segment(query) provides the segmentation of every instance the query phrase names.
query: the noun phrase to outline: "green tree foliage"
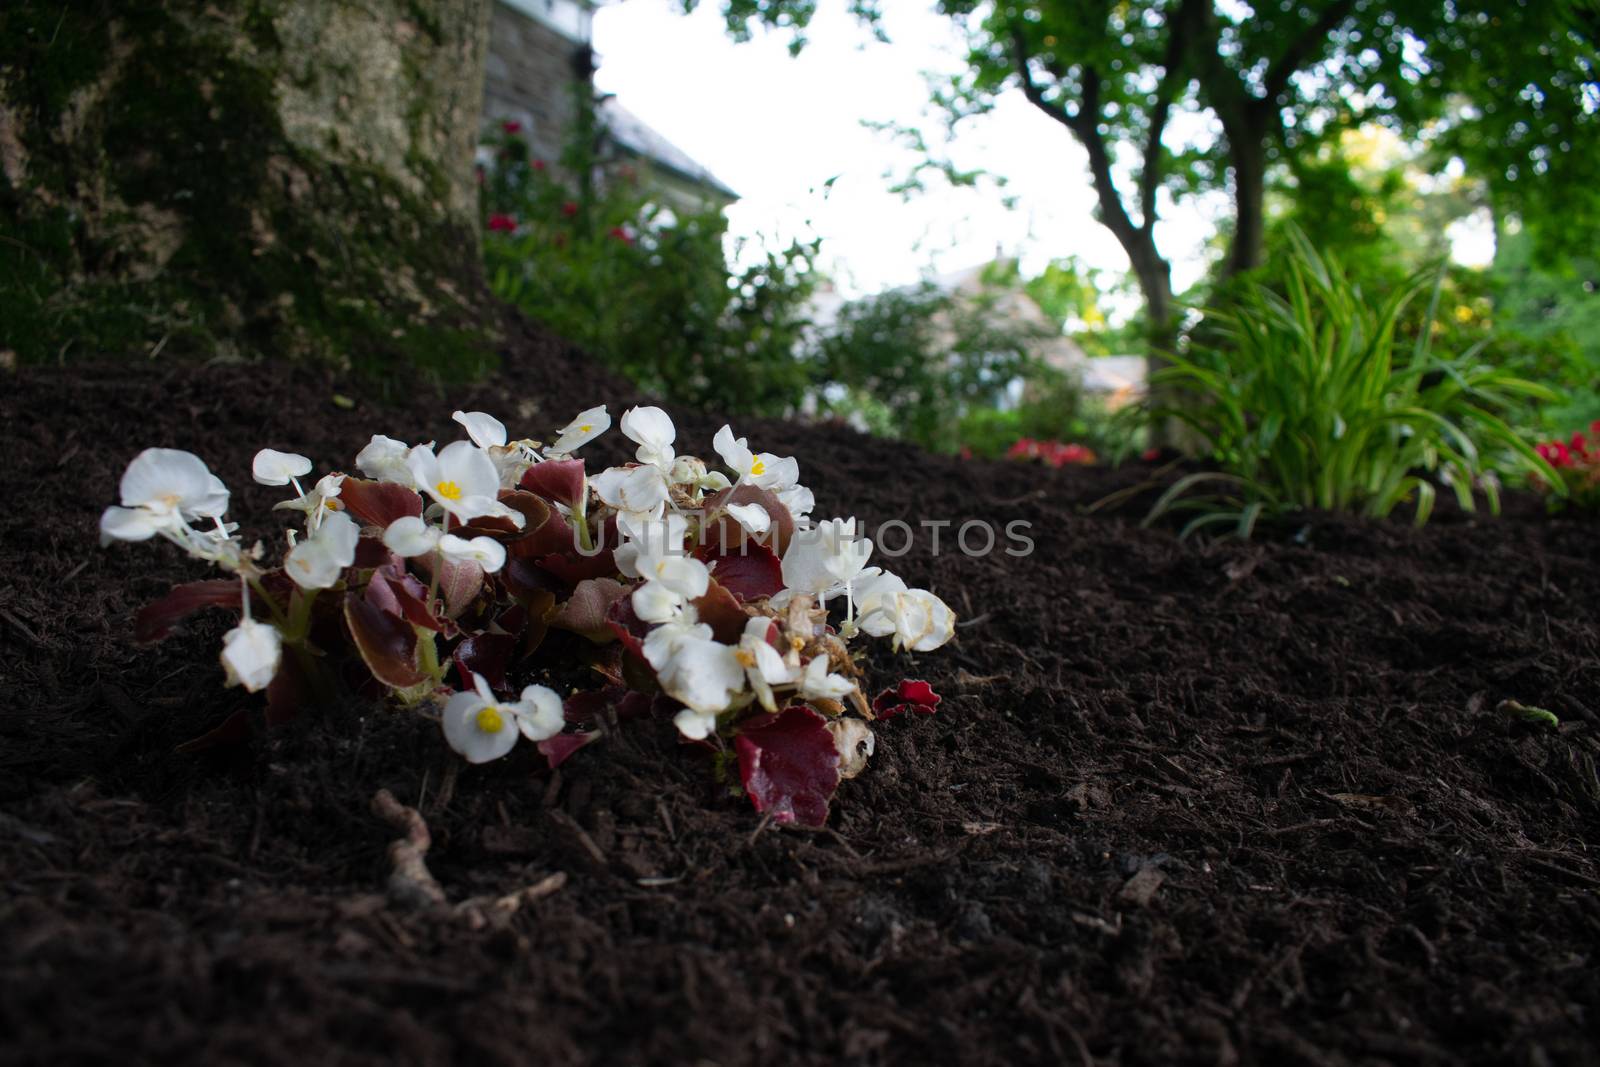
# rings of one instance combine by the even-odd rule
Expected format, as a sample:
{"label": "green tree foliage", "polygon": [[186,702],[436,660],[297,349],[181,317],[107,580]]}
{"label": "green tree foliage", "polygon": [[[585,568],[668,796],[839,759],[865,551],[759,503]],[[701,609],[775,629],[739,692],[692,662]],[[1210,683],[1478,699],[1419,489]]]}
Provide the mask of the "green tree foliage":
{"label": "green tree foliage", "polygon": [[[1527,219],[1559,217],[1564,233],[1583,232],[1599,220],[1600,92],[1595,85],[1596,19],[1579,0],[1093,0],[1079,4],[940,0],[939,9],[966,27],[970,43],[968,68],[934,94],[953,122],[991,107],[997,94],[1020,89],[1035,107],[1062,125],[1084,147],[1099,203],[1099,218],[1126,250],[1147,302],[1147,321],[1157,345],[1169,344],[1175,327],[1169,265],[1154,237],[1162,204],[1201,192],[1225,190],[1234,202],[1225,277],[1260,266],[1265,248],[1265,192],[1270,168],[1316,148],[1340,129],[1378,120],[1408,134],[1428,132],[1485,178],[1496,201]],[[736,37],[757,22],[794,30],[798,47],[817,0],[723,0],[723,11]],[[1221,133],[1180,140],[1173,119],[1181,113],[1205,114]],[[875,25],[878,4],[852,0],[852,10]]]}
{"label": "green tree foliage", "polygon": [[690,214],[672,212],[653,191],[648,172],[626,165],[602,166],[596,148],[601,132],[591,106],[584,106],[559,165],[529,159],[526,141],[515,131],[491,139],[497,156],[484,183],[485,257],[495,293],[653,393],[676,401],[753,414],[782,414],[798,406],[811,381],[811,371],[801,355],[815,246],[798,242],[763,255],[744,268],[730,268],[725,252],[726,221],[714,206]]}

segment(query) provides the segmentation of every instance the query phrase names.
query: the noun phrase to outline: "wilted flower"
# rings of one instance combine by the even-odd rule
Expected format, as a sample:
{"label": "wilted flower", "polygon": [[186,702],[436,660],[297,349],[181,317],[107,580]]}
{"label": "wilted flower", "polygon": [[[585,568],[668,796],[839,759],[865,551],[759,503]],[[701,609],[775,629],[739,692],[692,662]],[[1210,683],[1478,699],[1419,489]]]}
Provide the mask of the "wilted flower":
{"label": "wilted flower", "polygon": [[749,684],[762,707],[769,711],[777,710],[772,688],[788,684],[794,679],[791,670],[769,640],[775,624],[767,616],[756,616],[748,620],[734,656],[745,670]]}
{"label": "wilted flower", "polygon": [[799,695],[805,699],[819,699],[840,700],[854,690],[855,686],[853,682],[841,675],[828,673],[829,659],[826,653],[819,653],[809,661],[799,679]]}
{"label": "wilted flower", "polygon": [[226,674],[226,685],[242,685],[248,692],[257,692],[267,687],[275,676],[281,661],[281,635],[273,625],[259,623],[247,616],[241,619],[240,624],[225,635],[220,659]]}

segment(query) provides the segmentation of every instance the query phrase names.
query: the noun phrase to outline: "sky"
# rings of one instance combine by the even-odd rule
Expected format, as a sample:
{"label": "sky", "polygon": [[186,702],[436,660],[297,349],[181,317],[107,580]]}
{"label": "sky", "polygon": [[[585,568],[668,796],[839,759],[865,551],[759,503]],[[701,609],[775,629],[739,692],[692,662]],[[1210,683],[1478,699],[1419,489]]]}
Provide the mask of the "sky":
{"label": "sky", "polygon": [[[890,44],[877,43],[838,2],[823,2],[808,32],[809,46],[797,57],[789,56],[786,35],[762,31],[742,45],[727,37],[717,0],[704,0],[693,15],[683,16],[679,0],[627,0],[602,6],[594,16],[593,41],[600,62],[595,83],[742,196],[727,212],[732,236],[752,240],[814,235],[822,239],[821,266],[850,297],[985,263],[999,254],[1020,257],[1025,273],[1035,273],[1051,259],[1073,255],[1092,267],[1125,272],[1128,262],[1114,238],[1092,218],[1095,199],[1083,153],[1067,131],[1012,91],[989,114],[963,122],[948,150],[959,167],[981,167],[1007,178],[1007,188],[950,189],[937,178],[908,200],[887,190],[917,157],[889,134],[866,129],[862,121],[893,122],[943,129],[931,116],[926,72],[959,70],[963,46],[954,22],[918,0],[894,0],[883,5]],[[1226,203],[1217,197],[1163,207],[1157,242],[1174,267],[1174,284],[1180,292],[1204,274],[1203,247]],[[1003,196],[1015,197],[1015,209],[1004,207]],[[1475,258],[1469,246],[1459,258]]]}

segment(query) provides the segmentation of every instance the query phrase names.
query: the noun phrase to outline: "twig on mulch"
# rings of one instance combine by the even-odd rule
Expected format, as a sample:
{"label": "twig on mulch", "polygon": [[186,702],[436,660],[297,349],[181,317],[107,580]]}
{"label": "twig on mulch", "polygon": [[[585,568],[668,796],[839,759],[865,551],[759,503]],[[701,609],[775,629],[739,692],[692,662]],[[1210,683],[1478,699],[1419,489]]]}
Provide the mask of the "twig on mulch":
{"label": "twig on mulch", "polygon": [[371,811],[404,836],[391,843],[389,850],[392,869],[388,882],[388,894],[392,903],[413,910],[447,910],[452,916],[464,920],[472,930],[504,925],[522,906],[554,894],[566,885],[566,872],[556,872],[527,887],[506,895],[472,897],[451,907],[442,888],[427,868],[425,857],[431,845],[431,836],[425,821],[416,809],[404,806],[386,789],[380,789],[371,801]]}

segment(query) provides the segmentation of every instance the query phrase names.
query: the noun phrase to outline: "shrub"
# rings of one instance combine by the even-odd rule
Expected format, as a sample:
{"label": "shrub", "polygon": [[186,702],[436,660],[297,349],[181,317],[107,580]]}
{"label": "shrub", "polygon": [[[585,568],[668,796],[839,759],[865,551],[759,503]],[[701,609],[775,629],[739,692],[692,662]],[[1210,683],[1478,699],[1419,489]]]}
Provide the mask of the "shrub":
{"label": "shrub", "polygon": [[1535,451],[1554,469],[1557,481],[1534,480],[1536,488],[1546,496],[1552,512],[1567,507],[1589,512],[1600,510],[1600,419],[1590,424],[1588,433],[1575,432],[1566,440],[1553,440],[1540,443]]}
{"label": "shrub", "polygon": [[[1297,233],[1281,295],[1265,284],[1250,284],[1233,310],[1208,312],[1218,342],[1175,358],[1152,381],[1186,399],[1153,415],[1180,419],[1205,441],[1219,470],[1188,475],[1161,496],[1146,522],[1175,510],[1198,511],[1182,532],[1223,525],[1248,538],[1260,516],[1307,508],[1358,511],[1373,517],[1386,516],[1403,503],[1414,502],[1415,522],[1426,523],[1437,495],[1433,477],[1449,486],[1464,509],[1472,510],[1479,489],[1497,513],[1499,473],[1535,474],[1554,480],[1554,472],[1499,414],[1525,399],[1554,400],[1553,391],[1482,361],[1483,340],[1453,358],[1432,352],[1430,329],[1422,329],[1408,352],[1397,342],[1396,326],[1405,307],[1428,288],[1419,281],[1376,304],[1347,279],[1335,260],[1321,255]],[[1442,272],[1434,278],[1427,319],[1436,315]]]}

